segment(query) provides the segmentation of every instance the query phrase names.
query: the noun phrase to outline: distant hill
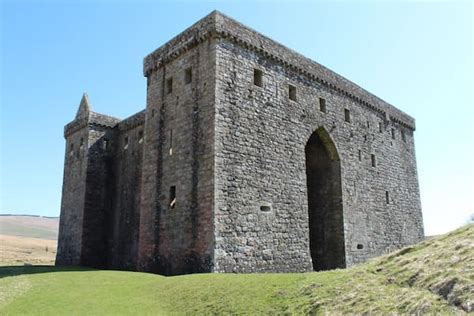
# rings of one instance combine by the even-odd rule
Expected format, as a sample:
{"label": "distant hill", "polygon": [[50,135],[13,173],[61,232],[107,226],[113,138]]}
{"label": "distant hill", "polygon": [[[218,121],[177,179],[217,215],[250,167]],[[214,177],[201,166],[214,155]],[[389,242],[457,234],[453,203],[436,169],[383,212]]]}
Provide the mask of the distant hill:
{"label": "distant hill", "polygon": [[8,215],[4,214],[0,216],[0,235],[5,235],[22,237],[37,238],[42,239],[57,240],[59,224],[59,217],[47,217],[27,215]]}
{"label": "distant hill", "polygon": [[217,315],[326,315],[343,315],[347,314],[366,315],[396,315],[400,314],[421,315],[456,315],[474,312],[474,223],[445,235],[433,238],[349,269],[307,273],[213,274],[199,274],[171,277],[144,273],[117,271],[104,271],[74,267],[0,267],[0,311],[1,315],[29,315],[33,314],[56,315]]}

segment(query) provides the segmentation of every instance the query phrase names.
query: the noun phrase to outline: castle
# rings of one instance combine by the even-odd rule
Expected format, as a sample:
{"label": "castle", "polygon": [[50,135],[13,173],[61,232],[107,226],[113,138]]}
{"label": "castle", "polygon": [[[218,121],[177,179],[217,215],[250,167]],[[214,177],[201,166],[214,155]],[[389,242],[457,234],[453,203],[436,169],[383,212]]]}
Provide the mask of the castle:
{"label": "castle", "polygon": [[65,126],[66,149],[57,259],[56,265],[78,265],[109,269],[148,271],[168,275],[204,272],[298,272],[348,267],[389,251],[420,241],[424,238],[414,146],[415,120],[411,117],[339,75],[224,15],[214,11],[144,58],[144,74],[147,79],[147,108],[124,120],[93,112],[87,96],[83,96],[75,119]]}

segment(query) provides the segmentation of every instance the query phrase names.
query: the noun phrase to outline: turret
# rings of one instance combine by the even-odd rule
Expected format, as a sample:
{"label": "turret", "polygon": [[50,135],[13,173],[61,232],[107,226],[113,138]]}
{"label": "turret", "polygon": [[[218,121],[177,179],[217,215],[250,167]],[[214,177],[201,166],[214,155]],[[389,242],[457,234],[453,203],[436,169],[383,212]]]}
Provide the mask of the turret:
{"label": "turret", "polygon": [[92,112],[88,96],[84,92],[75,119],[65,126],[64,134],[66,141],[66,148],[60,221],[58,249],[56,261],[56,265],[79,265],[95,267],[104,267],[107,263],[107,248],[108,232],[106,223],[110,214],[111,204],[110,199],[112,171],[112,146],[115,136],[115,127],[119,121],[118,119]]}

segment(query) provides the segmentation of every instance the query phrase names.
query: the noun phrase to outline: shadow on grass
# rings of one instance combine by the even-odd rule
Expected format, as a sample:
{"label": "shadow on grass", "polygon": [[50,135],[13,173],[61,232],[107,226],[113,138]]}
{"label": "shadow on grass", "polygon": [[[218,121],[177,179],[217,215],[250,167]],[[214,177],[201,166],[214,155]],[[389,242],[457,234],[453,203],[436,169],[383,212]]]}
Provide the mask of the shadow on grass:
{"label": "shadow on grass", "polygon": [[68,272],[75,271],[91,271],[95,269],[80,267],[68,267],[40,265],[35,266],[0,266],[0,279],[6,277],[31,274],[46,273]]}

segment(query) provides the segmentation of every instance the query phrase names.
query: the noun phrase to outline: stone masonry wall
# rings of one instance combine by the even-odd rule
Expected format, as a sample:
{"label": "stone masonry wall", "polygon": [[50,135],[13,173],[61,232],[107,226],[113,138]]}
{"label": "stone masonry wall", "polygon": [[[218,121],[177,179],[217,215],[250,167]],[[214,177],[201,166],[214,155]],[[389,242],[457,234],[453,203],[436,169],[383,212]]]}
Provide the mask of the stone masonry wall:
{"label": "stone masonry wall", "polygon": [[[279,62],[269,58],[267,54],[248,49],[232,40],[222,39],[218,42],[216,84],[216,209],[216,270],[228,272],[269,271],[304,271],[311,270],[308,240],[308,211],[305,163],[305,145],[312,133],[321,127],[328,132],[336,147],[341,160],[346,264],[351,265],[386,251],[419,241],[423,236],[414,151],[413,130],[393,120],[388,120],[388,116],[357,101]],[[263,71],[263,88],[253,84],[254,68]],[[296,101],[290,100],[288,95],[289,85],[296,87]],[[319,98],[325,98],[326,114],[320,110]],[[265,204],[273,205],[270,212],[261,212],[260,207]],[[350,122],[345,121],[345,109],[350,110]],[[389,204],[386,203],[386,190],[389,195]],[[387,113],[394,111],[387,105]],[[372,167],[372,153],[376,166]],[[243,38],[249,42],[258,40]],[[395,136],[392,140],[392,128]]]}
{"label": "stone masonry wall", "polygon": [[111,185],[113,187],[112,210],[112,216],[110,222],[110,267],[114,269],[131,270],[135,270],[137,262],[140,211],[139,207],[140,197],[141,173],[144,137],[144,131],[143,127],[145,115],[145,111],[141,111],[118,124],[116,128],[118,130],[114,152],[114,161],[113,165],[114,179]]}
{"label": "stone masonry wall", "polygon": [[109,182],[113,180],[113,174],[110,151],[104,145],[104,139],[112,139],[115,133],[112,127],[96,124],[89,126],[88,140],[86,182],[86,193],[84,199],[84,213],[82,239],[82,252],[81,265],[97,268],[108,268],[108,226],[111,219],[112,205],[112,188]]}
{"label": "stone masonry wall", "polygon": [[65,156],[63,185],[59,231],[57,256],[56,265],[80,265],[81,256],[82,240],[83,211],[86,186],[85,180],[87,167],[87,158],[85,148],[87,148],[88,130],[84,128],[67,137],[65,152]]}
{"label": "stone masonry wall", "polygon": [[[147,74],[148,78],[147,109],[143,163],[139,252],[139,269],[168,275],[212,271],[213,251],[213,175],[214,161],[213,157],[214,121],[214,62],[215,42],[210,39],[188,50],[179,57]],[[191,78],[186,78],[186,71],[191,71]],[[175,194],[175,202],[171,194]]]}

